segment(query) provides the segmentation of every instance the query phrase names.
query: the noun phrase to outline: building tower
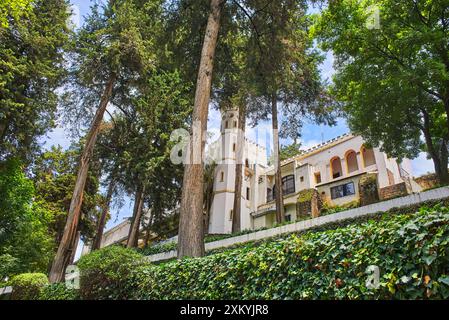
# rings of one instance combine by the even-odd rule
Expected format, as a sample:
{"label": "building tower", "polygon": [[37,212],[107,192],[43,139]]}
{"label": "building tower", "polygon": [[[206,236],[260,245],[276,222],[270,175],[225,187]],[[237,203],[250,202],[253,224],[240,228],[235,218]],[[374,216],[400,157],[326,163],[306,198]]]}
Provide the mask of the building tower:
{"label": "building tower", "polygon": [[209,234],[222,234],[232,232],[232,225],[233,209],[235,190],[235,175],[238,126],[239,117],[236,109],[222,111],[220,146],[220,157],[216,167],[214,183],[214,195],[210,213],[209,230]]}

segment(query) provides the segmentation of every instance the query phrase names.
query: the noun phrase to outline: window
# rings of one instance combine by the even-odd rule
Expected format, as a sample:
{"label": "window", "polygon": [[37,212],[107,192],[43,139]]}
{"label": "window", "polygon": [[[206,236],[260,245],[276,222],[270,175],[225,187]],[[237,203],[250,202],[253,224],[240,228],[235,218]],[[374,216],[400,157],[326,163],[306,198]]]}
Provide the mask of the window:
{"label": "window", "polygon": [[344,174],[342,174],[342,170],[341,159],[338,157],[333,157],[330,162],[331,170],[331,176],[335,179],[340,177]]}
{"label": "window", "polygon": [[233,220],[233,216],[234,212],[232,208],[230,211],[230,215],[229,220],[232,221]]}
{"label": "window", "polygon": [[233,143],[233,152],[237,151],[236,150],[236,145],[237,144]]}
{"label": "window", "polygon": [[282,180],[283,194],[290,194],[295,192],[295,184],[294,175],[288,175],[290,176],[283,177]]}
{"label": "window", "polygon": [[245,161],[245,165],[248,169],[249,167],[249,161],[247,158]]}
{"label": "window", "polygon": [[250,188],[246,188],[246,199],[249,200],[250,200]]}
{"label": "window", "polygon": [[353,195],[355,194],[355,190],[354,183],[352,182],[345,184],[334,187],[331,188],[331,198],[334,199],[340,198],[348,196]]}
{"label": "window", "polygon": [[286,215],[285,217],[285,221],[288,222],[292,221],[291,220],[291,215]]}
{"label": "window", "polygon": [[362,147],[362,149],[361,149],[363,161],[364,167],[368,167],[372,165],[376,164],[375,157],[373,149],[367,149],[366,147]]}
{"label": "window", "polygon": [[[282,191],[283,195],[287,195],[290,194],[295,193],[295,182],[294,175],[290,175],[282,178]],[[276,195],[276,191],[275,193],[276,185],[275,186],[274,184],[272,194],[273,192],[273,199]]]}
{"label": "window", "polygon": [[304,177],[302,175],[300,178],[300,182],[304,182]]}
{"label": "window", "polygon": [[320,172],[316,173],[315,174],[315,180],[316,184],[317,184],[321,183],[321,176]]}
{"label": "window", "polygon": [[220,177],[220,182],[223,182],[224,180],[224,173],[222,170]]}
{"label": "window", "polygon": [[263,183],[264,179],[263,176],[261,176],[258,178],[258,182],[259,184]]}
{"label": "window", "polygon": [[346,153],[346,162],[348,174],[358,171],[359,169],[357,161],[357,156],[355,152],[356,151],[351,150]]}
{"label": "window", "polygon": [[236,129],[237,125],[237,121],[234,121],[234,126]]}
{"label": "window", "polygon": [[225,129],[228,129],[229,125],[228,121],[226,121],[225,124]]}

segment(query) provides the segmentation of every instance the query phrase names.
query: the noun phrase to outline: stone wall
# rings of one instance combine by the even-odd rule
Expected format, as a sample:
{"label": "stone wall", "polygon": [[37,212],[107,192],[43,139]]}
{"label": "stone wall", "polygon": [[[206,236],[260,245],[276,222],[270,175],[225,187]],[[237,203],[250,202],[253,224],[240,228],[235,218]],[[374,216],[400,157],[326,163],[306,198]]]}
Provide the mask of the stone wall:
{"label": "stone wall", "polygon": [[438,185],[439,184],[438,181],[436,174],[428,174],[414,179],[423,189],[429,189],[434,187]]}
{"label": "stone wall", "polygon": [[379,201],[379,195],[377,181],[377,174],[372,173],[364,176],[360,179],[359,184],[359,196],[360,206],[364,206],[375,203]]}
{"label": "stone wall", "polygon": [[296,203],[297,218],[303,217],[309,215],[313,217],[318,217],[320,213],[322,206],[322,201],[320,195],[316,189],[307,189],[302,191],[298,194],[297,205]]}
{"label": "stone wall", "polygon": [[[278,227],[246,234],[213,242],[205,243],[205,252],[217,249],[235,246],[235,245],[245,243],[266,239],[294,232],[302,232],[309,229],[331,223],[348,219],[352,219],[363,216],[379,212],[384,212],[393,208],[397,208],[409,206],[428,201],[449,198],[449,187],[444,187],[420,193],[412,194],[405,197],[399,198],[377,203],[370,205],[328,215],[323,216]],[[175,250],[169,252],[161,253],[146,257],[146,259],[152,262],[161,261],[172,259],[177,257],[177,252]]]}
{"label": "stone wall", "polygon": [[408,195],[407,187],[405,182],[401,183],[386,187],[379,190],[379,196],[381,200],[386,200],[402,196],[404,196]]}

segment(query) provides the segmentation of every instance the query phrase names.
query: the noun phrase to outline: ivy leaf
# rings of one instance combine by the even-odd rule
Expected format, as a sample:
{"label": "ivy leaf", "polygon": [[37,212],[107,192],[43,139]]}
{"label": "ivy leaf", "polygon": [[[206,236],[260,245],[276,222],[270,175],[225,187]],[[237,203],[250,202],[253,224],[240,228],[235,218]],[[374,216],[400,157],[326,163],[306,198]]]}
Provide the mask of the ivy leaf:
{"label": "ivy leaf", "polygon": [[438,280],[438,282],[445,284],[449,286],[449,276],[445,275],[446,276],[441,276]]}
{"label": "ivy leaf", "polygon": [[424,262],[428,265],[431,265],[433,262],[437,257],[437,255],[435,254],[431,255],[427,255],[423,257]]}

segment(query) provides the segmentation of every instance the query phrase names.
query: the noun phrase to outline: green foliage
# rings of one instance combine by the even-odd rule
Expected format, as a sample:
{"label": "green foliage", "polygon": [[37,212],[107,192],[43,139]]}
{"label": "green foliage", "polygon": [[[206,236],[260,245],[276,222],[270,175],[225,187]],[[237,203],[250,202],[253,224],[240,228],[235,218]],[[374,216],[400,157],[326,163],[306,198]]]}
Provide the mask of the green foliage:
{"label": "green foliage", "polygon": [[0,213],[0,256],[4,259],[8,259],[10,263],[5,266],[8,271],[9,276],[22,272],[34,272],[45,271],[53,254],[54,244],[48,231],[48,227],[53,218],[51,212],[47,211],[42,203],[34,200],[34,190],[32,181],[26,178],[19,160],[11,159],[0,163]]}
{"label": "green foliage", "polygon": [[88,255],[82,257],[77,264],[80,270],[81,279],[80,284],[80,296],[84,299],[116,299],[120,297],[126,297],[129,289],[125,280],[132,270],[142,263],[142,255],[132,250],[117,246],[111,246],[95,251]]}
{"label": "green foliage", "polygon": [[321,215],[327,215],[336,213],[352,209],[359,207],[360,205],[359,201],[356,200],[340,206],[329,206],[325,203],[323,206],[321,213]]}
{"label": "green foliage", "polygon": [[78,300],[79,298],[79,294],[78,290],[74,289],[67,288],[66,284],[64,283],[54,283],[56,284],[51,284],[46,286],[42,289],[38,298],[40,300]]}
{"label": "green foliage", "polygon": [[316,190],[312,188],[313,189],[305,189],[299,192],[297,200],[299,203],[311,201],[313,196],[316,192]]}
{"label": "green foliage", "polygon": [[[31,1],[17,0],[2,0],[0,6],[0,24],[4,24],[2,11],[6,8],[11,15],[8,19],[8,28],[0,30],[0,159],[13,155],[29,160],[35,155],[38,138],[46,133],[55,126],[58,98],[55,90],[62,85],[65,74],[64,48],[68,42],[69,31],[66,23],[70,13],[67,0],[35,0]],[[22,18],[13,12],[21,10]]]}
{"label": "green foliage", "polygon": [[[171,262],[157,266],[145,264],[133,269],[132,274],[122,278],[113,286],[122,288],[126,286],[129,291],[117,290],[115,298],[152,299],[445,299],[449,297],[448,277],[449,273],[449,207],[436,206],[432,208],[425,207],[413,214],[386,216],[380,220],[371,220],[361,224],[321,232],[307,233],[300,236],[293,235],[285,239],[263,243],[256,247],[251,245],[198,259],[187,259]],[[380,287],[376,289],[368,289],[365,283],[367,279],[366,268],[371,265],[378,265],[381,271]],[[95,297],[99,299],[113,297],[110,293]]]}
{"label": "green foliage", "polygon": [[249,28],[258,30],[251,32],[247,51],[249,57],[248,66],[249,80],[253,90],[251,99],[248,103],[248,112],[255,123],[260,120],[266,120],[272,112],[272,101],[278,101],[283,116],[280,134],[282,138],[299,138],[305,118],[319,123],[334,124],[334,115],[331,101],[325,90],[319,71],[318,66],[324,59],[319,52],[313,48],[313,40],[308,31],[311,26],[312,22],[307,12],[308,1],[286,0],[267,3],[263,0],[247,1],[247,11],[254,12],[251,21],[247,21]]}
{"label": "green foliage", "polygon": [[146,248],[141,249],[137,249],[138,252],[144,255],[151,255],[166,252],[172,251],[177,249],[177,242],[168,242],[166,243],[153,245]]}
{"label": "green foliage", "polygon": [[281,146],[280,153],[280,160],[283,161],[295,156],[299,155],[301,152],[300,150],[301,144],[299,143],[294,142],[293,144]]}
{"label": "green foliage", "polygon": [[18,266],[18,259],[14,257],[9,254],[2,254],[4,255],[0,255],[0,287],[2,287],[2,284],[9,275],[14,274]]}
{"label": "green foliage", "polygon": [[45,274],[39,273],[25,273],[13,277],[9,284],[13,287],[13,291],[11,297],[12,300],[37,300],[45,286],[49,284],[48,278]]}
{"label": "green foliage", "polygon": [[131,120],[132,114],[132,98],[139,89],[148,72],[154,71],[157,59],[157,49],[155,37],[159,35],[161,20],[161,0],[144,1],[140,0],[119,0],[115,1],[109,1],[104,4],[95,3],[91,8],[91,13],[85,17],[85,22],[73,39],[74,44],[72,49],[74,66],[70,71],[70,90],[64,94],[64,110],[67,121],[76,125],[75,130],[82,124],[89,125],[105,88],[105,84],[113,80],[113,93],[109,102],[120,107]]}
{"label": "green foliage", "polygon": [[[49,232],[58,244],[62,236],[77,176],[77,167],[80,151],[80,147],[76,145],[72,145],[68,150],[64,151],[60,146],[56,147],[54,146],[49,150],[44,152],[37,157],[32,169],[36,197],[42,204],[53,216],[52,222],[49,228]],[[94,158],[89,169],[84,191],[83,202],[81,208],[82,216],[79,228],[83,239],[92,239],[95,230],[95,227],[99,212],[98,209],[99,205],[103,200],[99,193],[99,174],[98,165],[95,158]]]}
{"label": "green foliage", "polygon": [[[406,1],[385,0],[375,1],[368,0],[362,1],[344,0],[331,2],[317,20],[312,32],[320,41],[325,50],[332,50],[338,62],[334,79],[333,92],[342,104],[352,131],[362,135],[371,145],[380,147],[392,157],[416,157],[421,151],[427,151],[435,163],[437,174],[447,176],[447,157],[449,94],[446,89],[448,81],[449,69],[448,45],[449,35],[447,29],[449,9],[448,2],[443,0],[431,0],[418,3]],[[380,28],[367,28],[367,20],[372,10],[367,10],[372,4],[379,10],[380,20]],[[425,136],[425,145],[421,139],[421,135]]]}
{"label": "green foliage", "polygon": [[9,19],[17,20],[18,19],[27,13],[30,7],[31,0],[3,0],[0,4],[0,30],[9,27]]}
{"label": "green foliage", "polygon": [[10,237],[16,233],[20,227],[21,217],[25,217],[30,213],[31,205],[31,200],[34,191],[32,183],[29,179],[26,178],[23,172],[19,161],[11,159],[0,164],[0,193],[2,196],[0,200],[0,246]]}
{"label": "green foliage", "polygon": [[[418,204],[391,209],[386,212],[379,212],[355,218],[350,218],[335,222],[328,223],[318,226],[313,227],[305,231],[298,233],[300,234],[312,232],[317,232],[335,229],[353,224],[360,224],[374,219],[378,220],[385,216],[391,215],[406,214],[419,210],[422,207],[431,207],[437,205],[449,206],[449,199],[444,200],[433,200]],[[168,252],[176,249],[176,242],[161,245],[157,244],[143,249],[137,249],[137,251],[145,255],[150,255],[164,252]],[[239,232],[231,234],[211,235],[205,236],[205,243],[226,239],[262,230],[271,229],[266,227],[255,230],[243,230]],[[360,205],[359,201],[354,201],[345,205],[329,207],[325,205],[322,210],[321,215],[327,215],[336,213],[359,207]],[[239,244],[226,248],[215,249],[207,252],[206,255],[209,255],[228,250],[230,248],[239,248],[243,246],[248,246],[251,244],[247,243],[243,245]],[[286,221],[280,224],[276,223],[270,228],[273,228],[290,224],[309,219],[311,219],[310,215],[295,221]],[[256,246],[270,240],[262,240],[253,242]],[[274,239],[281,239],[285,238],[285,234],[271,238]]]}
{"label": "green foliage", "polygon": [[[177,242],[168,242],[161,244],[156,244],[142,249],[138,248],[137,251],[142,254],[146,256],[166,252],[172,251],[177,249]],[[204,238],[204,242],[207,243],[218,241],[251,233],[267,229],[268,228],[264,227],[256,230],[247,229],[234,233],[230,234],[226,234],[206,235]],[[282,224],[276,224],[276,225],[272,227],[279,227]],[[295,222],[284,222],[283,225]]]}

